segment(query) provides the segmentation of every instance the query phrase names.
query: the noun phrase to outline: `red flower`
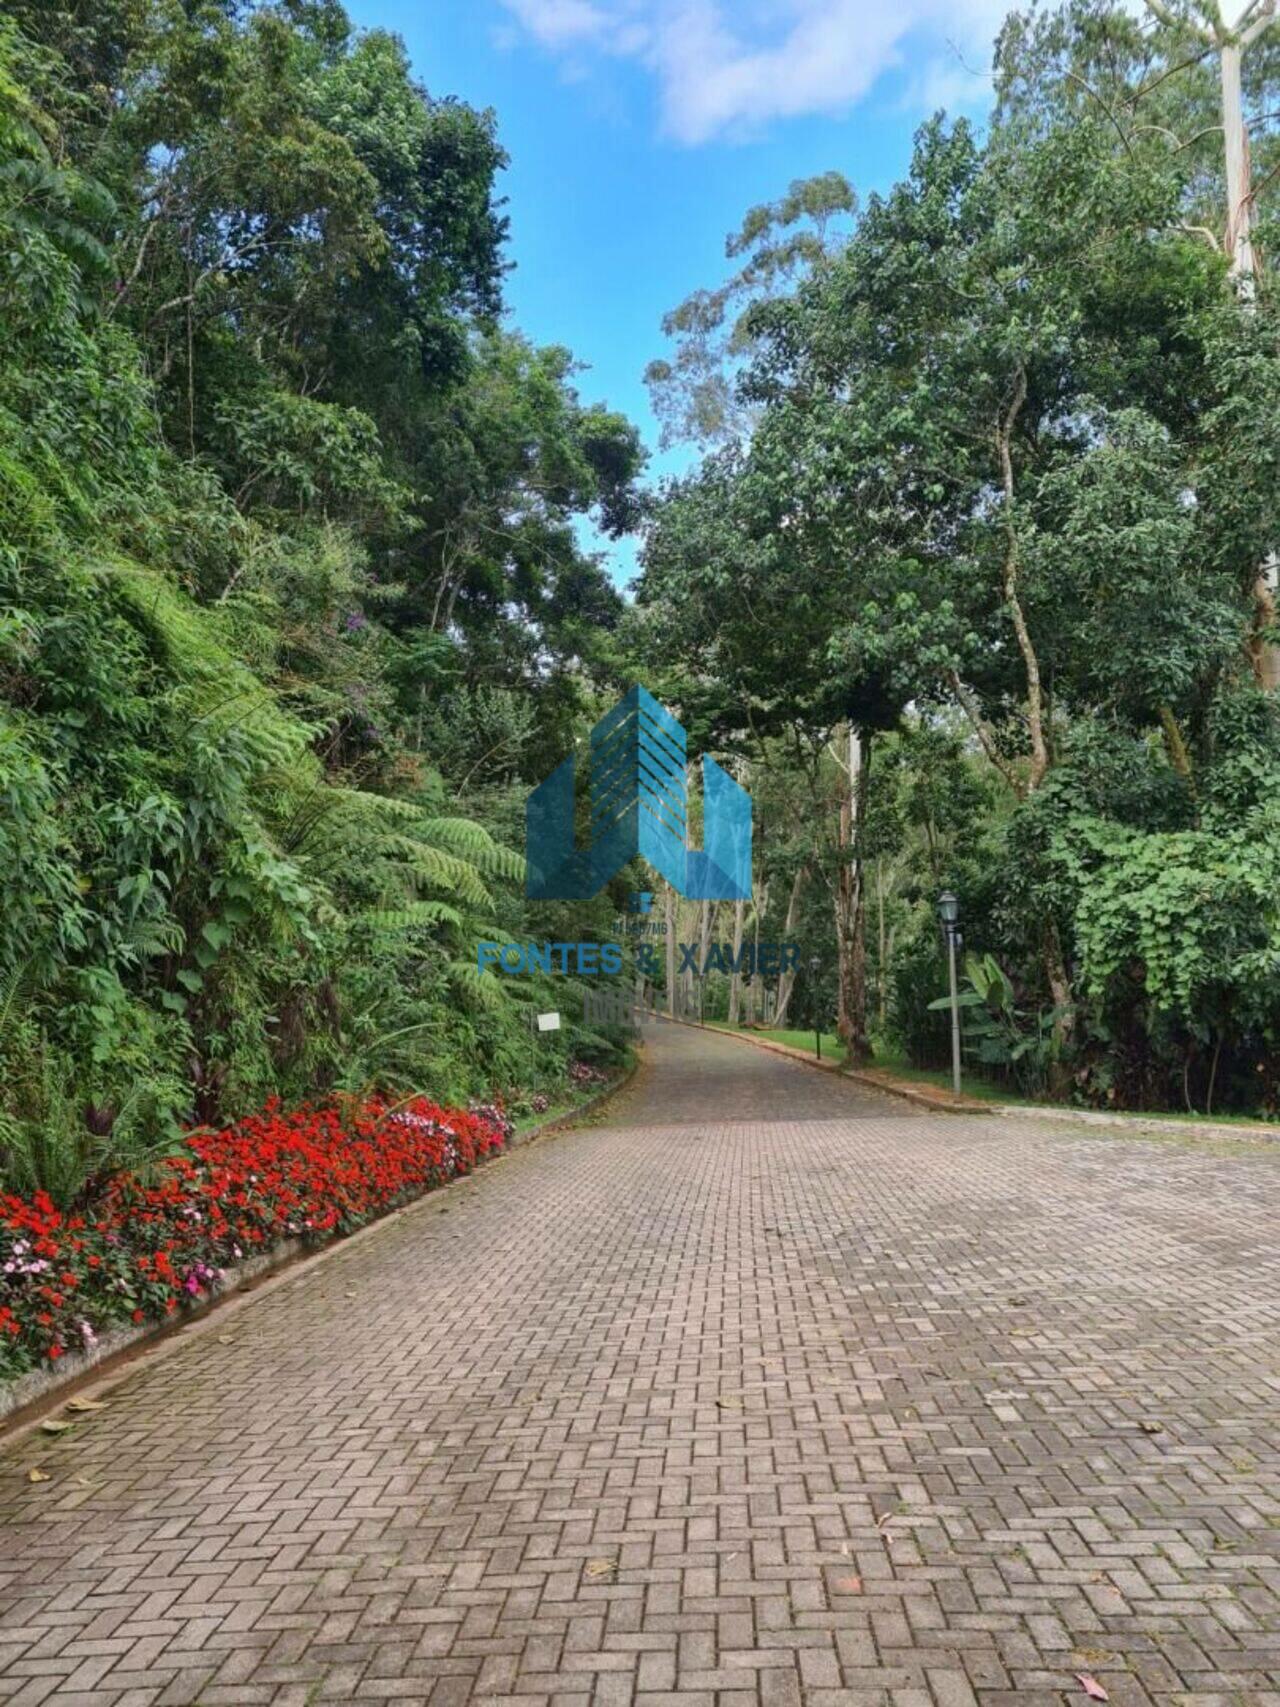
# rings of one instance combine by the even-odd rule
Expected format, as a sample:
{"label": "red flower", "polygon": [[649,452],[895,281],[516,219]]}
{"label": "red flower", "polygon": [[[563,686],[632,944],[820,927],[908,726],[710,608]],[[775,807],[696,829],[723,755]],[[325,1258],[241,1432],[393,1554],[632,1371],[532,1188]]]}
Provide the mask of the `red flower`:
{"label": "red flower", "polygon": [[480,1160],[505,1148],[510,1128],[498,1104],[469,1111],[446,1109],[420,1097],[402,1105],[375,1098],[358,1107],[282,1109],[277,1100],[233,1127],[189,1137],[182,1153],[164,1162],[147,1185],[127,1172],[113,1176],[85,1213],[64,1218],[45,1194],[0,1196],[0,1241],[23,1239],[35,1254],[54,1266],[49,1283],[19,1294],[20,1304],[0,1304],[0,1377],[62,1353],[65,1345],[123,1316],[138,1324],[176,1311],[185,1296],[202,1294],[216,1274],[253,1252],[291,1238],[321,1239],[354,1230],[376,1216],[474,1168]]}

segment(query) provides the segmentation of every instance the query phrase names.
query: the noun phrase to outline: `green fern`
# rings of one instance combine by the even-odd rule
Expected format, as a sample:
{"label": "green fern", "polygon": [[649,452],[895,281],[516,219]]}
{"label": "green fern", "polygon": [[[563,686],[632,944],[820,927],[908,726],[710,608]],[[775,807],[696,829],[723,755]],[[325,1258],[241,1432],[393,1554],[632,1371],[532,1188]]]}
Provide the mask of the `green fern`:
{"label": "green fern", "polygon": [[425,900],[411,903],[401,907],[367,911],[360,916],[362,921],[379,931],[401,933],[427,926],[449,925],[461,928],[463,921],[463,914],[443,901]]}

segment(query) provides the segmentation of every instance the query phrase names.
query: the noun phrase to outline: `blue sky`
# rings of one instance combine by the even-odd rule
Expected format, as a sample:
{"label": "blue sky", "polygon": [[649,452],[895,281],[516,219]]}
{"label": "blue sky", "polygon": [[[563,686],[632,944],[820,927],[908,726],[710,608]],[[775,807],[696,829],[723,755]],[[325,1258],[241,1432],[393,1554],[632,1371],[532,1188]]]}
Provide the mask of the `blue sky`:
{"label": "blue sky", "polygon": [[[776,198],[796,178],[838,167],[862,194],[887,187],[904,170],[915,126],[936,107],[982,112],[991,42],[1003,8],[998,0],[402,0],[347,0],[357,25],[390,28],[404,38],[417,75],[432,92],[495,108],[511,166],[501,182],[511,223],[509,298],[513,323],[538,343],[565,343],[586,367],[578,382],[585,401],[603,400],[636,419],[653,451],[652,476],[687,465],[686,452],[657,453],[657,432],[641,377],[647,361],[664,352],[660,317],[696,287],[715,284],[728,272],[723,242],[749,206]],[[634,569],[632,544],[610,548],[612,572],[623,583]]]}

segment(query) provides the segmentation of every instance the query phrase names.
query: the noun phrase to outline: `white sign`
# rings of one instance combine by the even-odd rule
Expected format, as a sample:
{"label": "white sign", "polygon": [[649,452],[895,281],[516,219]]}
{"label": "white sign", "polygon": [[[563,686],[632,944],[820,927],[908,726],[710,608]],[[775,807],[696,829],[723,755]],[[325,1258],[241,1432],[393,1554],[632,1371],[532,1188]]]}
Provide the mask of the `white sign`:
{"label": "white sign", "polygon": [[550,1012],[548,1013],[538,1013],[537,1018],[537,1029],[541,1032],[560,1030],[561,1018],[559,1012]]}

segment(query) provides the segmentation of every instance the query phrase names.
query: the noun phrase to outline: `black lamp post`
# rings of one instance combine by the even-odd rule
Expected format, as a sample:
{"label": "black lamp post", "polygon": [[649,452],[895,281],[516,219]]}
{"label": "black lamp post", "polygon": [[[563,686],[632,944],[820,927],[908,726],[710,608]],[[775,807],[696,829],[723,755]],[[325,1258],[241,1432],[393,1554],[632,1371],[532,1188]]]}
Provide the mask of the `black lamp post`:
{"label": "black lamp post", "polygon": [[957,951],[960,912],[959,899],[948,889],[939,897],[937,905],[938,914],[948,945],[949,974],[952,1029],[952,1064],[953,1088],[957,1095],[961,1095],[961,1044],[957,976]]}
{"label": "black lamp post", "polygon": [[819,956],[815,955],[810,959],[809,966],[812,984],[812,995],[814,1011],[816,1055],[817,1059],[821,1060],[821,1045],[820,1012],[818,1002],[818,975],[821,969],[821,960]]}

